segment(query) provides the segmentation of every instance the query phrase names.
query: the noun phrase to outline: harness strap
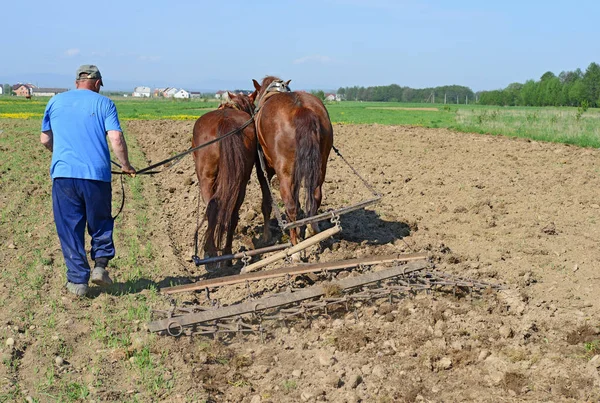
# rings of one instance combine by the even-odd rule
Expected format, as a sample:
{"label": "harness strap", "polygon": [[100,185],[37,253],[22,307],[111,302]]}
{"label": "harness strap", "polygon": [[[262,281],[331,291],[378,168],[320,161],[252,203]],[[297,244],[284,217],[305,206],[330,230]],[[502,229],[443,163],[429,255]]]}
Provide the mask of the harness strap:
{"label": "harness strap", "polygon": [[159,162],[151,165],[136,172],[136,175],[144,174],[149,171],[153,169],[166,164],[174,160],[178,159],[199,149],[203,148],[220,141],[244,129],[250,125],[253,122],[254,118],[253,116],[243,124],[243,125],[239,127],[234,129],[227,133],[214,139],[210,140],[195,147],[190,148],[184,152]]}

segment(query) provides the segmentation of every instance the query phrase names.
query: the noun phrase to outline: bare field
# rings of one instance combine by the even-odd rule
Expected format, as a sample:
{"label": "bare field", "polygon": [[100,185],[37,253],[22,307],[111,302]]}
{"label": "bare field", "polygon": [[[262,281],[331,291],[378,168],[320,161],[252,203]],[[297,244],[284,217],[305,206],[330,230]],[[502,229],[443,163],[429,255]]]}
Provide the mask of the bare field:
{"label": "bare field", "polygon": [[[380,205],[342,217],[343,232],[333,241],[309,252],[308,261],[321,262],[372,255],[428,251],[439,270],[504,285],[506,290],[471,299],[439,295],[421,295],[389,305],[385,302],[357,307],[352,314],[340,313],[272,328],[265,343],[254,335],[218,342],[201,337],[176,339],[149,335],[144,329],[148,308],[168,308],[170,300],[156,292],[156,288],[206,274],[188,261],[192,251],[198,192],[191,156],[161,175],[127,180],[128,202],[119,223],[115,276],[120,283],[106,293],[93,292],[91,299],[73,300],[63,293],[64,268],[53,231],[48,197],[50,183],[2,194],[3,225],[0,231],[0,262],[5,269],[1,291],[0,334],[3,341],[2,396],[32,397],[41,401],[198,401],[265,402],[328,401],[336,402],[447,401],[597,401],[600,396],[599,330],[600,261],[598,220],[600,212],[600,154],[598,150],[417,127],[366,125],[335,125],[335,143],[344,155],[385,196]],[[128,121],[125,134],[142,154],[137,165],[158,161],[190,147],[192,121]],[[367,191],[339,159],[331,156],[322,209],[340,207],[369,197]],[[262,226],[258,183],[252,178],[233,248],[256,246]],[[8,217],[28,216],[21,202],[37,192],[46,195],[38,209],[45,213],[29,236],[17,237]],[[249,293],[243,286],[228,286],[210,294],[224,304],[242,301]],[[250,285],[253,294],[267,293],[287,284],[273,280]],[[31,273],[41,270],[43,277],[16,281],[24,261],[34,261]],[[177,296],[178,302],[207,303],[203,292]],[[39,247],[43,262],[26,251]],[[4,152],[19,153],[18,147],[2,145]],[[33,304],[24,304],[35,291],[39,295]],[[11,181],[5,189],[18,189]],[[120,191],[115,181],[115,200]],[[24,130],[17,125],[6,130]],[[12,337],[12,348],[4,343]]]}

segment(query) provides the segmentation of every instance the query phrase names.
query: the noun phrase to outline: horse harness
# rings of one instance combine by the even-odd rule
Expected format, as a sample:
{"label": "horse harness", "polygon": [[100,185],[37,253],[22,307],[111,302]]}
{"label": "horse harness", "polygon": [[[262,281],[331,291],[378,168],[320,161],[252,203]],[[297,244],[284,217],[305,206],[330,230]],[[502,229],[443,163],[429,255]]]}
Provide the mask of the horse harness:
{"label": "horse harness", "polygon": [[[277,205],[268,175],[265,161],[264,152],[260,143],[257,138],[257,148],[259,160],[263,175],[268,188],[271,200],[272,208],[274,212],[280,229],[282,233],[285,233],[285,226],[287,222],[282,216],[278,205]],[[258,115],[263,105],[274,95],[278,93],[292,92],[287,83],[282,80],[275,80],[270,83],[261,97],[258,99],[257,104],[253,117],[257,125],[259,116]]]}

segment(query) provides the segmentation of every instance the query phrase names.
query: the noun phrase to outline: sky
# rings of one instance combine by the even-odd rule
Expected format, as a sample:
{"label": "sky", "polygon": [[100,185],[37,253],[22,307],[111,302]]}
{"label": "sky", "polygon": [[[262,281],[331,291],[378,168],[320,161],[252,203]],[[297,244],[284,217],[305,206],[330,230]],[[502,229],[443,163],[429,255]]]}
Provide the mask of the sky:
{"label": "sky", "polygon": [[282,0],[278,1],[218,0],[207,1],[195,0],[107,0],[99,2],[29,0],[24,1],[8,0],[1,6],[3,17],[0,27],[0,82],[31,82],[43,87],[67,86],[72,89],[76,68],[82,64],[97,64],[104,78],[105,89],[128,90],[137,85],[183,87],[190,90],[252,89],[252,81],[271,74],[290,80],[292,89],[334,89],[351,86],[399,85],[420,88],[444,85],[466,85],[475,91],[505,88],[509,83],[537,79],[547,70],[559,74],[562,70],[586,69],[591,62],[600,62],[600,31],[597,20],[600,13],[600,1],[476,0]]}

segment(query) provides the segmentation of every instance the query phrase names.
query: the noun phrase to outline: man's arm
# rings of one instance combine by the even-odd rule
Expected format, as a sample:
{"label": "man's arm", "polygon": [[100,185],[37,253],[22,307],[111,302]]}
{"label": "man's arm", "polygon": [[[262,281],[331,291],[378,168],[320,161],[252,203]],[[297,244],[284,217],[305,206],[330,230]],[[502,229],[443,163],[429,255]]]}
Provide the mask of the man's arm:
{"label": "man's arm", "polygon": [[122,166],[121,169],[126,173],[133,174],[136,172],[129,162],[127,145],[125,141],[124,137],[121,131],[115,130],[109,130],[107,134],[114,152]]}
{"label": "man's arm", "polygon": [[40,140],[43,145],[50,151],[52,152],[53,150],[53,134],[52,130],[47,130],[49,131],[42,131],[40,136]]}

